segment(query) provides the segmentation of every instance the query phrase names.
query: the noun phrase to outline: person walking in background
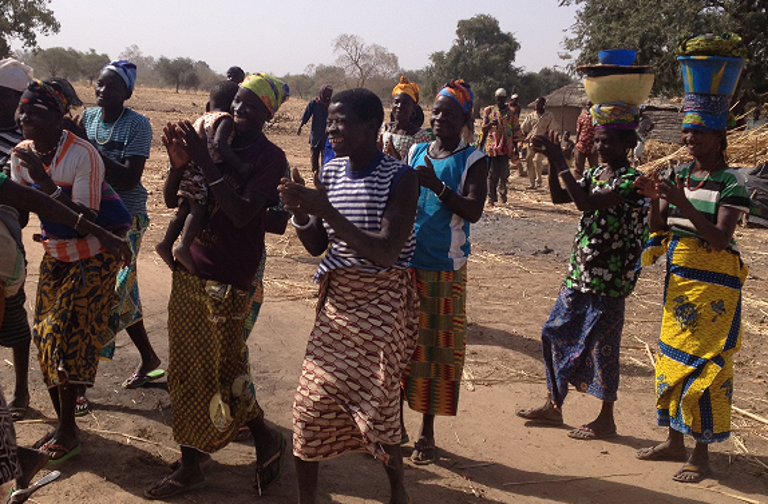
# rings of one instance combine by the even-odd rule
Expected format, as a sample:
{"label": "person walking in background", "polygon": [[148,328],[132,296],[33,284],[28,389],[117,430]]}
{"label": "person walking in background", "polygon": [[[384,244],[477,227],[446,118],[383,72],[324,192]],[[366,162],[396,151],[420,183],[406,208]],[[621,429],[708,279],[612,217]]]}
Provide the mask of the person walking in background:
{"label": "person walking in background", "polygon": [[479,141],[478,148],[487,154],[489,162],[487,181],[487,193],[489,206],[494,206],[500,197],[502,203],[507,203],[507,184],[510,160],[517,161],[517,141],[521,140],[522,136],[517,116],[507,104],[507,91],[501,87],[495,91],[496,105],[486,106],[482,112],[481,137]]}
{"label": "person walking in background", "polygon": [[315,324],[309,339],[293,407],[293,450],[297,474],[300,504],[313,504],[316,498],[319,463],[355,451],[368,452],[383,462],[391,487],[390,504],[406,504],[410,501],[404,485],[404,471],[401,450],[400,378],[413,353],[418,331],[418,295],[408,266],[415,247],[414,222],[419,194],[417,171],[377,150],[377,137],[384,115],[381,100],[370,90],[356,88],[335,94],[329,107],[328,134],[338,157],[323,167],[319,189],[306,188],[297,170],[293,169],[292,180],[284,179],[280,187],[281,197],[287,209],[294,212],[293,224],[304,247],[315,257],[325,253],[314,279],[321,284]]}
{"label": "person walking in background", "polygon": [[592,101],[587,101],[586,106],[577,119],[576,135],[575,164],[574,168],[577,179],[582,177],[584,173],[585,163],[587,168],[595,167],[598,162],[598,154],[594,146],[594,140],[595,132],[592,118],[589,111],[592,106]]}
{"label": "person walking in background", "polygon": [[228,68],[226,72],[226,79],[235,83],[238,84],[242,83],[245,78],[245,73],[241,67],[237,66],[233,66]]}
{"label": "person walking in background", "polygon": [[[0,313],[3,318],[0,328],[0,345],[12,348],[15,383],[13,394],[7,404],[11,419],[16,420],[23,418],[28,409],[30,400],[28,382],[31,334],[25,307],[26,297],[22,283],[17,292],[5,299],[4,313]],[[12,149],[24,139],[16,120],[15,114],[22,94],[33,77],[33,69],[12,58],[0,59],[0,172],[7,176],[10,176],[10,161]],[[23,228],[26,224],[26,218],[23,222],[16,221]]]}
{"label": "person walking in background", "polygon": [[[522,155],[521,146],[521,140],[523,136],[521,131],[521,134],[518,139],[514,140],[514,154],[513,163],[517,169],[519,177],[523,177],[527,175],[523,164],[521,160]],[[516,92],[510,98],[509,106],[517,120],[520,125],[521,106],[519,103],[519,96]]]}
{"label": "person walking in background", "polygon": [[[549,132],[552,128],[554,121],[554,117],[551,112],[546,110],[546,98],[540,97],[536,100],[535,111],[527,115],[521,127],[523,133],[529,141],[538,136],[548,136]],[[526,158],[527,169],[530,183],[527,189],[534,189],[542,186],[543,174],[543,164],[544,154],[533,149],[530,149]]]}
{"label": "person walking in background", "polygon": [[637,131],[638,139],[638,144],[634,151],[634,161],[636,167],[644,163],[645,161],[644,151],[646,142],[648,138],[649,133],[654,129],[655,125],[651,118],[644,113],[645,105],[640,105],[640,119]]}
{"label": "person walking in background", "polygon": [[392,90],[392,121],[382,125],[377,142],[378,148],[395,159],[405,161],[412,145],[431,141],[431,137],[427,131],[421,128],[424,118],[422,110],[421,115],[421,122],[418,121],[419,99],[419,85],[410,82],[402,75],[399,82]]}
{"label": "person walking in background", "polygon": [[326,123],[328,112],[328,106],[334,89],[329,85],[322,85],[315,99],[308,103],[303,114],[296,134],[300,136],[303,126],[311,119],[312,121],[310,131],[309,141],[311,150],[311,167],[314,178],[318,177],[321,165],[326,161],[323,157],[323,153],[325,146],[327,137],[326,132]]}
{"label": "person walking in background", "polygon": [[420,301],[419,334],[416,349],[403,375],[403,389],[410,408],[422,414],[421,428],[410,459],[416,464],[421,465],[433,463],[436,457],[434,426],[435,415],[456,416],[465,353],[467,324],[466,307],[467,260],[470,252],[470,225],[481,219],[487,190],[487,156],[461,140],[462,128],[472,120],[473,94],[468,84],[453,80],[439,91],[432,108],[431,123],[437,138],[432,143],[414,145],[409,156],[409,164],[418,171],[421,188],[415,227],[416,249],[410,264],[415,274]]}
{"label": "person walking in background", "polygon": [[[82,130],[79,134],[84,135],[100,153],[106,172],[106,180],[120,197],[132,216],[132,225],[127,238],[136,258],[139,253],[143,236],[149,225],[147,204],[148,193],[141,180],[150,151],[152,136],[152,130],[149,119],[124,105],[134,91],[137,74],[136,66],[128,60],[111,61],[102,70],[97,80],[95,91],[97,107],[85,109],[82,113]],[[143,311],[139,291],[137,264],[135,259],[129,266],[119,270],[116,285],[117,300],[108,322],[107,333],[101,355],[101,359],[112,360],[115,350],[115,337],[124,328],[140,354],[141,361],[135,371],[121,385],[128,389],[141,387],[165,374],[159,367],[161,363],[151,344],[144,324]],[[77,401],[76,412],[78,416],[86,414],[90,408],[83,386]]]}

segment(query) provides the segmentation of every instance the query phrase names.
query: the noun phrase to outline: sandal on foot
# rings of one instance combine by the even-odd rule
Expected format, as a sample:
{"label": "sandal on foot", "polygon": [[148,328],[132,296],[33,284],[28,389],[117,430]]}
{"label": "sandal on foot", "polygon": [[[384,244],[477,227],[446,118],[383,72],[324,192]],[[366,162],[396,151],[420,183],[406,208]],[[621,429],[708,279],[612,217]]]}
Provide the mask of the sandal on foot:
{"label": "sandal on foot", "polygon": [[708,465],[702,466],[686,463],[679,471],[672,476],[672,479],[678,482],[689,483],[698,483],[707,478],[711,474],[711,470]]}
{"label": "sandal on foot", "polygon": [[[210,465],[213,461],[212,457],[207,454],[199,455],[198,462],[200,469],[204,469]],[[182,464],[182,460],[180,456],[179,458],[170,464],[169,466],[172,472],[174,472],[180,468]]]}
{"label": "sandal on foot", "polygon": [[[546,425],[561,426],[564,424],[561,413],[558,417],[556,410],[546,410],[541,407],[537,408],[519,409],[515,411],[515,415],[533,423]],[[554,413],[556,418],[549,416]]]}
{"label": "sandal on foot", "polygon": [[164,500],[171,497],[193,491],[203,488],[207,484],[206,480],[191,484],[186,485],[173,478],[170,475],[165,478],[156,482],[149,488],[144,491],[144,495],[147,499],[154,500]]}
{"label": "sandal on foot", "polygon": [[[286,444],[284,435],[279,432],[280,440],[280,445],[278,450],[267,460],[261,464],[257,463],[256,468],[255,478],[253,486],[261,497],[263,491],[279,479],[282,473],[282,462]],[[271,467],[276,463],[276,468],[269,473]]]}
{"label": "sandal on foot", "polygon": [[81,443],[79,443],[73,447],[68,448],[60,444],[47,442],[43,445],[40,450],[41,451],[49,456],[49,460],[48,465],[53,466],[60,464],[80,453],[82,448]]}
{"label": "sandal on foot", "polygon": [[428,443],[422,439],[420,439],[415,443],[413,452],[411,453],[410,460],[417,465],[427,465],[435,463],[435,453],[436,447],[432,444]]}
{"label": "sandal on foot", "polygon": [[659,446],[653,446],[655,447],[641,448],[636,452],[635,457],[640,460],[649,461],[666,461],[685,462],[688,458],[687,452],[675,453],[669,453],[669,451],[664,448],[659,448]]}
{"label": "sandal on foot", "polygon": [[122,383],[122,387],[126,389],[135,389],[140,388],[156,380],[165,376],[165,370],[158,368],[146,374],[135,372],[127,379]]}
{"label": "sandal on foot", "polygon": [[8,408],[12,420],[15,421],[23,419],[28,411],[29,405],[29,400],[27,400],[25,405],[9,405]]}
{"label": "sandal on foot", "polygon": [[37,450],[39,450],[53,438],[55,432],[53,431],[48,431],[44,436],[34,443],[33,448]]}
{"label": "sandal on foot", "polygon": [[91,406],[89,400],[84,396],[80,396],[76,398],[75,411],[74,415],[77,417],[81,417],[86,415],[89,413]]}
{"label": "sandal on foot", "polygon": [[572,439],[587,440],[591,440],[611,438],[616,436],[617,432],[615,426],[611,431],[601,432],[596,430],[586,425],[583,425],[578,428],[569,431],[567,435]]}

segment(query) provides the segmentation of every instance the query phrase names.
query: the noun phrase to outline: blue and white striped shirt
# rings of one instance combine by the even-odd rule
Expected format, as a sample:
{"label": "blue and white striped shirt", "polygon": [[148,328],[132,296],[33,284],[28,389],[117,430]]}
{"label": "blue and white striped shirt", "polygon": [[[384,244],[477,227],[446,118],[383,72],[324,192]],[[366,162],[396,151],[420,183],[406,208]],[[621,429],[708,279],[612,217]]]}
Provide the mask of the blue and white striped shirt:
{"label": "blue and white striped shirt", "polygon": [[[380,232],[382,217],[389,200],[390,195],[404,173],[411,168],[407,165],[380,152],[369,167],[362,171],[350,171],[348,157],[336,158],[323,166],[320,179],[327,192],[329,200],[336,209],[358,228],[370,232]],[[334,230],[324,221],[324,226],[327,232],[330,246],[319,266],[315,277],[316,281],[325,274],[336,268],[350,268],[374,274],[391,269],[407,269],[415,248],[415,234],[412,230],[395,264],[390,268],[381,267],[364,257],[337,236]]]}

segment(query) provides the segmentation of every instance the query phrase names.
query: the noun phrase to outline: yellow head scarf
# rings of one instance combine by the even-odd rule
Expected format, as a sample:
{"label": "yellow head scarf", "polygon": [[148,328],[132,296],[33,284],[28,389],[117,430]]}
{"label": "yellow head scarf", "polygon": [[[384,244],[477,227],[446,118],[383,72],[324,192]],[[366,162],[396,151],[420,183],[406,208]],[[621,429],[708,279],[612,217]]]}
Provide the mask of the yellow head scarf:
{"label": "yellow head scarf", "polygon": [[282,104],[287,100],[290,94],[288,85],[271,75],[264,73],[255,73],[247,76],[241,84],[241,87],[247,88],[258,96],[270,112],[270,117],[274,115]]}
{"label": "yellow head scarf", "polygon": [[418,105],[419,101],[419,87],[417,84],[409,82],[405,76],[401,76],[398,84],[393,88],[392,94],[393,98],[396,94],[404,93],[411,97]]}

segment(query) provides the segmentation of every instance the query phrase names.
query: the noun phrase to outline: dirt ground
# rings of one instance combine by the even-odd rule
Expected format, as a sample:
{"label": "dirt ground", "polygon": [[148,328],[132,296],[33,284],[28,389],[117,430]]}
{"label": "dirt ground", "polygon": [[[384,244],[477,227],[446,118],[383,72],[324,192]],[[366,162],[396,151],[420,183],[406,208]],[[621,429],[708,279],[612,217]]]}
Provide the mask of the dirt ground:
{"label": "dirt ground", "polygon": [[[603,441],[577,441],[566,437],[566,429],[591,421],[600,409],[597,399],[573,392],[565,404],[565,428],[532,428],[513,415],[516,408],[540,405],[546,392],[540,355],[539,331],[555,299],[567,267],[568,253],[579,215],[572,205],[554,207],[545,191],[524,191],[527,180],[511,175],[509,203],[489,210],[472,230],[473,253],[469,265],[469,342],[459,416],[436,420],[439,461],[430,467],[406,463],[407,487],[414,503],[429,504],[485,501],[504,503],[768,503],[768,425],[739,414],[733,416],[734,436],[713,447],[714,476],[701,484],[685,485],[670,480],[678,463],[636,461],[634,451],[662,440],[666,431],[655,426],[654,379],[650,356],[657,346],[664,269],[655,266],[644,271],[635,293],[628,300],[622,351],[622,381],[616,410],[619,437]],[[78,421],[83,433],[83,452],[62,467],[62,477],[33,496],[32,503],[143,503],[142,491],[153,481],[168,474],[168,464],[180,455],[171,435],[171,413],[165,380],[140,390],[126,391],[119,386],[138,363],[138,353],[124,332],[118,338],[116,360],[100,364],[98,381],[88,395],[94,405],[92,413]],[[291,228],[282,236],[267,237],[266,301],[249,343],[258,396],[270,422],[289,438],[291,431],[291,406],[306,341],[312,325],[316,288],[310,280],[318,262],[304,251]],[[151,119],[156,137],[144,178],[152,222],[139,257],[141,289],[147,329],[160,357],[167,360],[166,308],[171,274],[154,251],[172,213],[161,203],[161,187],[167,163],[158,138],[165,121],[199,116],[206,101],[205,94],[139,88],[128,104]],[[739,228],[736,235],[751,272],[744,291],[743,348],[737,355],[734,406],[763,418],[768,418],[768,347],[763,340],[768,331],[768,234],[764,230]],[[251,444],[234,443],[214,455],[215,462],[207,469],[208,487],[174,501],[194,503],[285,503],[296,502],[295,473],[290,456],[285,459],[282,479],[259,498],[252,488],[255,455]],[[372,457],[357,453],[321,465],[318,502],[347,504],[387,502],[388,486],[383,469]],[[309,172],[307,135],[294,135],[305,102],[290,100],[283,107],[267,136],[285,150],[292,165]],[[34,357],[31,364],[32,410],[26,420],[16,423],[19,443],[29,446],[46,432],[54,415]],[[27,245],[30,267],[27,294],[33,300],[42,247],[29,240]],[[13,377],[8,349],[1,349],[0,380],[6,392],[12,389]],[[412,438],[417,434],[420,416],[406,410],[405,421]],[[84,101],[93,103],[92,89],[78,89]],[[28,240],[35,229],[34,223],[25,230]],[[403,449],[408,456],[412,443]]]}

